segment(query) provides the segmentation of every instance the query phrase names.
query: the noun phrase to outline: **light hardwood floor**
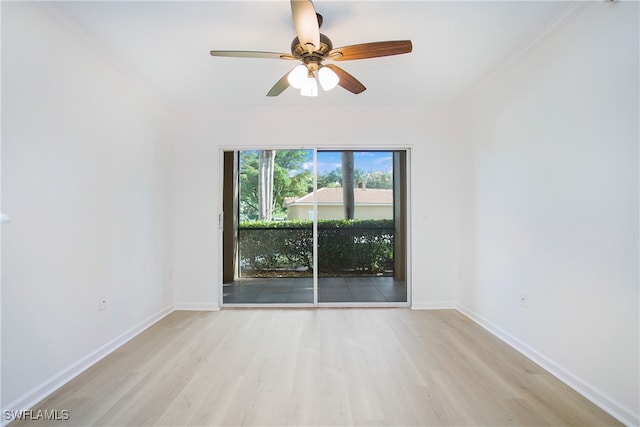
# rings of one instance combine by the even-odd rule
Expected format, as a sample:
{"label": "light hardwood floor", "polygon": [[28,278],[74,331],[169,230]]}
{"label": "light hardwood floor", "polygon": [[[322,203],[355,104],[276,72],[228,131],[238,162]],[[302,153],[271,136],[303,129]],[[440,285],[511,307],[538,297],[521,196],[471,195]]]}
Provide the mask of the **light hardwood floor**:
{"label": "light hardwood floor", "polygon": [[[392,425],[396,426],[465,425],[501,426],[506,425],[620,425],[617,421],[536,365],[456,311],[413,311],[409,309],[230,309],[217,312],[174,312],[41,402],[33,409],[68,410],[71,418],[56,425],[138,426],[237,425],[267,426],[346,425]],[[17,421],[10,425],[17,427],[30,423]],[[44,421],[33,421],[31,425],[44,426]]]}

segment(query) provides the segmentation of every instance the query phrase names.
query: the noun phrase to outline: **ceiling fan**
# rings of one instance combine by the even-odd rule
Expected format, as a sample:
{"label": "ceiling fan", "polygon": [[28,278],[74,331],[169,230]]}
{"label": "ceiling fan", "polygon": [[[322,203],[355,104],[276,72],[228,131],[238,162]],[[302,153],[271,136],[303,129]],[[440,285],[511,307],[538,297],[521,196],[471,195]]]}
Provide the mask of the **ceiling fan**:
{"label": "ceiling fan", "polygon": [[291,54],[285,53],[249,51],[213,50],[209,53],[213,56],[296,60],[303,62],[286,74],[272,87],[266,96],[277,96],[290,86],[300,89],[301,95],[310,96],[317,96],[318,88],[316,76],[324,90],[329,90],[338,85],[355,94],[359,94],[365,90],[365,86],[354,77],[338,66],[333,64],[323,64],[324,60],[342,61],[363,59],[388,56],[412,52],[412,44],[410,40],[389,41],[373,42],[334,48],[330,39],[325,35],[318,32],[323,20],[321,15],[316,12],[311,0],[290,0],[293,21],[297,35],[291,43]]}

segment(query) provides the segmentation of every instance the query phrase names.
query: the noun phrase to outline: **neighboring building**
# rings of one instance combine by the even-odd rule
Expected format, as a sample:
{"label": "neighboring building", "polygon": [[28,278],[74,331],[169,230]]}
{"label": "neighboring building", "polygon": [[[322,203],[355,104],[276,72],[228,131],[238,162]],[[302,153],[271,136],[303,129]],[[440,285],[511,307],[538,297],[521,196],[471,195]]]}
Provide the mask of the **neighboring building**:
{"label": "neighboring building", "polygon": [[[354,219],[393,219],[393,190],[389,189],[378,189],[354,188],[355,210]],[[344,219],[342,196],[342,188],[319,188],[316,193],[317,197],[318,219]],[[285,206],[287,209],[287,219],[313,219],[313,192],[298,198],[289,198],[285,199]]]}

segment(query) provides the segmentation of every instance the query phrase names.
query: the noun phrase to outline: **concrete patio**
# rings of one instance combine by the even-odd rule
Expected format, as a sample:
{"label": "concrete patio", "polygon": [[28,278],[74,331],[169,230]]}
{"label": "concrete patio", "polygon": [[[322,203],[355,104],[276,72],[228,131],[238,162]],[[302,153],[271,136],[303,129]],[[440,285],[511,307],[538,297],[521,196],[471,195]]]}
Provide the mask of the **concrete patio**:
{"label": "concrete patio", "polygon": [[[302,304],[313,303],[313,279],[309,277],[299,278],[244,278],[223,285],[223,304]],[[362,303],[396,303],[407,302],[407,290],[405,281],[396,280],[392,277],[320,277],[318,281],[318,303],[347,303],[351,302]]]}

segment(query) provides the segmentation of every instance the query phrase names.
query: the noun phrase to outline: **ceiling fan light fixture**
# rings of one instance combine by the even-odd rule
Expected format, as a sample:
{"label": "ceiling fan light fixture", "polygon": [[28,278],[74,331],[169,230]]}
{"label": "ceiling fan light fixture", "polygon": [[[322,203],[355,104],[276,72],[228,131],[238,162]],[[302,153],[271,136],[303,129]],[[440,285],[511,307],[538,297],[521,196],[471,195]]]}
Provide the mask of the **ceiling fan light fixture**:
{"label": "ceiling fan light fixture", "polygon": [[305,80],[307,79],[308,71],[307,66],[300,64],[293,69],[288,75],[287,80],[291,86],[297,89],[302,89],[305,84]]}
{"label": "ceiling fan light fixture", "polygon": [[318,96],[318,87],[317,82],[314,75],[309,69],[307,77],[303,80],[305,81],[300,89],[300,94],[303,96],[308,96],[313,97]]}
{"label": "ceiling fan light fixture", "polygon": [[321,67],[318,73],[318,79],[324,91],[328,91],[336,87],[339,82],[339,78],[337,74],[330,68],[326,67]]}
{"label": "ceiling fan light fixture", "polygon": [[281,77],[265,96],[273,97],[279,95],[290,86],[299,89],[302,96],[318,96],[318,84],[322,85],[323,91],[329,91],[337,85],[356,95],[362,93],[366,88],[361,82],[341,68],[334,64],[322,65],[323,60],[345,61],[384,57],[412,52],[412,40],[396,40],[362,43],[334,48],[331,40],[325,35],[320,33],[323,19],[321,15],[316,12],[312,0],[290,0],[292,18],[296,34],[290,45],[290,53],[255,51],[213,50],[209,52],[211,56],[278,59],[283,60],[297,60],[303,63]]}

